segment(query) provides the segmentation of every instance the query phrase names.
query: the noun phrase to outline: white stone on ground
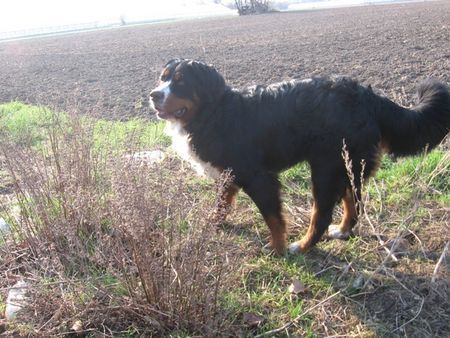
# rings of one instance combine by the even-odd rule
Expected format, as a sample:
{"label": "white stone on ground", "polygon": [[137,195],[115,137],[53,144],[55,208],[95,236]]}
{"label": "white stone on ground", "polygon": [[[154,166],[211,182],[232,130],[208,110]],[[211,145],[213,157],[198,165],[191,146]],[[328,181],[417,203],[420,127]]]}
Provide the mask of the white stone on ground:
{"label": "white stone on ground", "polygon": [[0,234],[2,234],[4,235],[10,232],[10,225],[2,218],[0,218]]}
{"label": "white stone on ground", "polygon": [[128,157],[134,160],[148,164],[156,164],[162,162],[165,158],[165,154],[163,151],[159,150],[153,150],[149,151],[145,151],[137,152],[130,156]]}
{"label": "white stone on ground", "polygon": [[10,288],[6,302],[5,312],[5,316],[6,320],[13,320],[16,316],[17,312],[23,308],[26,304],[27,300],[26,299],[26,293],[28,285],[25,281],[21,280],[16,282],[12,288]]}

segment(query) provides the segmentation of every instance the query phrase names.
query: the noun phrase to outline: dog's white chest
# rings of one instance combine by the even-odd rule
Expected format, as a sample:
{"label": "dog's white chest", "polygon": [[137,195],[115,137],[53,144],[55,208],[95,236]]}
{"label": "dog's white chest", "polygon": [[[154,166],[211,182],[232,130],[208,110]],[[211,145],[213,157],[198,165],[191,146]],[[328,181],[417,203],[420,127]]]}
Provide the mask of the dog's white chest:
{"label": "dog's white chest", "polygon": [[175,122],[167,122],[166,124],[165,133],[172,138],[172,147],[179,156],[185,161],[189,162],[192,167],[196,172],[200,176],[208,176],[214,179],[220,178],[220,171],[216,168],[212,166],[209,162],[205,162],[200,159],[192,148],[189,143],[189,135],[183,130],[182,126]]}

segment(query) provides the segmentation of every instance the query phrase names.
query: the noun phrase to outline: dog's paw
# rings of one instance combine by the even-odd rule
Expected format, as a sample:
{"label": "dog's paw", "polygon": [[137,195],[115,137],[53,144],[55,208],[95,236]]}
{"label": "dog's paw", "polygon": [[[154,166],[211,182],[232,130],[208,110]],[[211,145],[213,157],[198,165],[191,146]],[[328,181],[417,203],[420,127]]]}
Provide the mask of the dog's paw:
{"label": "dog's paw", "polygon": [[302,241],[301,240],[299,241],[294,242],[290,244],[289,243],[288,250],[289,254],[293,254],[302,253],[306,252],[308,249]]}
{"label": "dog's paw", "polygon": [[351,231],[342,232],[338,225],[335,225],[333,224],[329,226],[328,231],[328,237],[335,239],[345,240],[349,238],[352,234]]}

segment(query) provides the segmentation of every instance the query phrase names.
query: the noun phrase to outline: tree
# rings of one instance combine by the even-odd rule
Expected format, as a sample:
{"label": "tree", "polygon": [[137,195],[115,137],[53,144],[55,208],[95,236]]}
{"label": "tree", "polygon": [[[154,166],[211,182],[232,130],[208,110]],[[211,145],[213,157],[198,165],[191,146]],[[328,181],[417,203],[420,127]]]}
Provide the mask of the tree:
{"label": "tree", "polygon": [[268,12],[270,9],[270,1],[268,0],[235,0],[236,7],[238,11],[239,15],[259,14]]}

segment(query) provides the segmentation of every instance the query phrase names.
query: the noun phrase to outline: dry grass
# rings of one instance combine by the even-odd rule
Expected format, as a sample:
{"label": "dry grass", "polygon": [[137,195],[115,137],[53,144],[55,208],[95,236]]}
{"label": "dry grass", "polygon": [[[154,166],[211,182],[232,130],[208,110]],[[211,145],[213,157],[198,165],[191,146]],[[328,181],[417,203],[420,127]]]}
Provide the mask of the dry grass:
{"label": "dry grass", "polygon": [[[172,173],[181,171],[180,162],[174,159],[161,166],[136,162],[126,155],[130,149],[124,149],[122,154],[109,155],[104,149],[96,151],[93,140],[94,125],[72,116],[67,120],[54,120],[46,129],[48,135],[47,144],[37,150],[29,146],[3,142],[1,148],[3,162],[14,186],[14,203],[19,213],[11,212],[11,200],[3,206],[2,213],[16,229],[1,247],[1,286],[6,287],[16,280],[25,279],[30,286],[28,292],[29,302],[18,318],[18,324],[9,326],[9,333],[18,332],[39,336],[62,335],[70,333],[100,333],[109,336],[126,333],[147,335],[168,332],[196,332],[213,336],[226,325],[225,316],[218,308],[218,297],[235,262],[230,262],[224,247],[234,245],[219,231],[208,224],[209,213],[215,203],[198,195],[183,176]],[[132,150],[134,134],[127,143]]]}

